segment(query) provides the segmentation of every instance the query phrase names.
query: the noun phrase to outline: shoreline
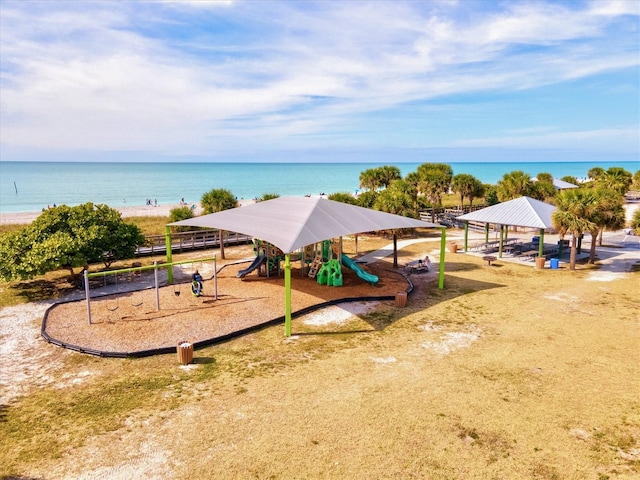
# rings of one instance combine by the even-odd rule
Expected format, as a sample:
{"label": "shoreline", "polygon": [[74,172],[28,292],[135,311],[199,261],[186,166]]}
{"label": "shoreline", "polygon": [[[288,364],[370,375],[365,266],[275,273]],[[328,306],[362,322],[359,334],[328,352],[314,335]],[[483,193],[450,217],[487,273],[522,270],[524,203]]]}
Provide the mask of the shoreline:
{"label": "shoreline", "polygon": [[[178,203],[160,204],[156,206],[144,205],[119,207],[113,208],[121,213],[123,218],[136,217],[168,217],[172,209],[184,206]],[[43,211],[38,212],[16,212],[0,213],[0,225],[26,225],[34,221]],[[194,213],[196,217],[202,214],[202,209],[200,204],[196,202]],[[238,200],[239,206],[255,203],[255,200]]]}
{"label": "shoreline", "polygon": [[[168,217],[170,213],[171,209],[185,206],[178,204],[159,204],[155,206],[144,205],[119,207],[115,209],[121,213],[123,218],[136,217]],[[11,212],[7,213],[0,213],[0,225],[26,225],[34,221],[42,212]],[[631,220],[634,213],[640,207],[640,203],[636,202],[628,202],[624,204],[626,220],[627,225]],[[238,200],[239,207],[255,203],[255,200]],[[202,215],[202,210],[201,205],[197,203],[194,210],[195,216]]]}

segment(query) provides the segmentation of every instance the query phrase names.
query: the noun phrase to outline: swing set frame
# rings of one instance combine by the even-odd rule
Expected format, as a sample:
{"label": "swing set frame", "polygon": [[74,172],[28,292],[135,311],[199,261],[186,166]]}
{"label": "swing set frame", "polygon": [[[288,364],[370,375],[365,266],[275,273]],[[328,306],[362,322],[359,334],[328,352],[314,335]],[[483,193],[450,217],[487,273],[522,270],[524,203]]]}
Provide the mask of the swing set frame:
{"label": "swing set frame", "polygon": [[[160,269],[167,268],[169,283],[174,285],[174,295],[179,296],[181,291],[175,289],[180,284],[173,284],[173,267],[175,266],[213,261],[213,266],[214,300],[218,299],[217,290],[217,260],[215,254],[212,258],[187,260],[176,262],[169,262],[160,264],[156,261],[153,265],[145,266],[138,266],[107,271],[90,273],[86,269],[84,272],[84,283],[88,324],[91,325],[92,321],[91,314],[91,295],[89,279],[103,277],[106,285],[106,280],[109,275],[115,275],[116,292],[106,295],[115,295],[117,301],[121,292],[118,291],[118,274],[142,273],[142,271],[154,270],[154,286],[156,302],[156,310],[161,311],[160,302],[158,271]],[[118,310],[119,306],[117,303],[115,308],[107,308],[112,312]],[[145,303],[142,301],[132,305],[137,307]],[[141,293],[143,288],[129,291],[133,293],[140,291]]]}

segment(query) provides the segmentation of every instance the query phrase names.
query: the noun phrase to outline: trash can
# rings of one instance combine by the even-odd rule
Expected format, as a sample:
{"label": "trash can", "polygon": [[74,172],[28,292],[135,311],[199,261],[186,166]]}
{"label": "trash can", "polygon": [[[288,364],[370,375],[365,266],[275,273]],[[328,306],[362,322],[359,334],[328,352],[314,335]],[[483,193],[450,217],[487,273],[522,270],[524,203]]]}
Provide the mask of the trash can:
{"label": "trash can", "polygon": [[193,344],[185,341],[178,343],[177,350],[178,360],[181,365],[186,365],[192,363],[193,359]]}
{"label": "trash can", "polygon": [[449,249],[451,253],[457,253],[458,247],[457,243],[451,242],[453,243],[449,243]]}
{"label": "trash can", "polygon": [[559,267],[559,259],[557,258],[551,258],[550,261],[550,268],[553,269],[558,269]]}
{"label": "trash can", "polygon": [[395,306],[399,308],[403,308],[406,307],[407,301],[407,293],[405,292],[398,292],[395,297]]}
{"label": "trash can", "polygon": [[538,269],[543,269],[545,268],[546,258],[544,257],[536,257],[535,261],[537,270]]}

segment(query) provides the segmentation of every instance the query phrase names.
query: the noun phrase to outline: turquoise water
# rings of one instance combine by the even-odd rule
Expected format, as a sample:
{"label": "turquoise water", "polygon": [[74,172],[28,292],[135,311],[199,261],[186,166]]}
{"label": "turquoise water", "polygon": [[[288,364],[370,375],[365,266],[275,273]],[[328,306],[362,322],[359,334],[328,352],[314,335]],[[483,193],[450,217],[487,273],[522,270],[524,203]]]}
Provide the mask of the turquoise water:
{"label": "turquoise water", "polygon": [[[203,193],[215,188],[227,188],[239,199],[250,199],[268,193],[276,193],[282,196],[342,192],[355,192],[358,188],[360,174],[363,170],[380,166],[382,164],[348,163],[299,164],[285,163],[136,163],[0,162],[0,213],[39,211],[49,205],[58,204],[77,205],[85,202],[104,203],[112,207],[144,205],[149,198],[161,204],[176,204],[183,198],[188,203],[198,202]],[[495,183],[506,173],[520,169],[534,176],[541,172],[547,172],[558,178],[567,175],[585,177],[588,170],[597,166],[604,168],[618,166],[634,172],[640,168],[639,162],[476,163],[450,163],[455,174],[468,173],[487,183]],[[416,170],[420,163],[396,163],[403,176]]]}

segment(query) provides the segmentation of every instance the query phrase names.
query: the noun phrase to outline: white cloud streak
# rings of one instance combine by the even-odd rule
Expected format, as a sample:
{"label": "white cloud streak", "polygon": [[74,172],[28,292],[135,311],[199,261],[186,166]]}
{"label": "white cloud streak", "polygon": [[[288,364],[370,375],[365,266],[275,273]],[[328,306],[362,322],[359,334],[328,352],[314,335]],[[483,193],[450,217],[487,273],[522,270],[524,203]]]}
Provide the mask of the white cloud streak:
{"label": "white cloud streak", "polygon": [[[411,102],[422,102],[449,96],[501,91],[515,92],[638,67],[637,10],[628,6],[637,2],[595,2],[582,8],[543,2],[509,2],[506,9],[468,12],[464,2],[325,2],[306,4],[295,2],[80,2],[74,3],[4,1],[0,12],[1,101],[1,146],[64,151],[148,151],[163,154],[192,154],[213,155],[248,148],[272,148],[305,135],[318,135]],[[498,145],[540,140],[527,136],[515,138],[460,139],[451,145]],[[619,135],[618,129],[601,129],[596,137]],[[559,145],[572,139],[557,135],[552,140]],[[629,31],[613,28],[618,21]]]}

